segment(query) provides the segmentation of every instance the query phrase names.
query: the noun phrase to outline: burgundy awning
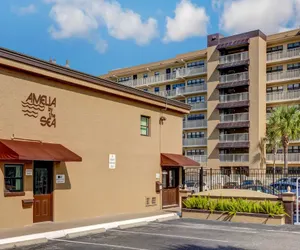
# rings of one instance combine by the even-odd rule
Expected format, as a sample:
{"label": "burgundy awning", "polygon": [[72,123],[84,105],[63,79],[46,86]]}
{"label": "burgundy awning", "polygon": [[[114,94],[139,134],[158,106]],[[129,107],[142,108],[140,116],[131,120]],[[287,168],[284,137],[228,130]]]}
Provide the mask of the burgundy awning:
{"label": "burgundy awning", "polygon": [[172,154],[162,153],[161,156],[161,166],[166,167],[177,167],[190,166],[194,167],[199,166],[201,165],[197,162],[189,158],[179,154]]}
{"label": "burgundy awning", "polygon": [[9,140],[0,139],[0,160],[10,161],[13,160],[22,160],[27,161],[27,160],[31,161],[35,160],[48,161],[82,161],[82,158],[62,145],[60,144],[47,143],[27,141]]}

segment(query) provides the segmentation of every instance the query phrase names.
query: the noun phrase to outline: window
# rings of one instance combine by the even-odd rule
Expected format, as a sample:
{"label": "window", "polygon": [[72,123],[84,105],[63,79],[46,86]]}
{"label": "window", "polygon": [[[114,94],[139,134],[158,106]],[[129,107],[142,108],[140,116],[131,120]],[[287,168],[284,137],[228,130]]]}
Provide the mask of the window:
{"label": "window", "polygon": [[122,77],[118,79],[118,82],[123,82],[131,80],[131,77]]}
{"label": "window", "polygon": [[[275,169],[275,174],[282,174],[283,172],[283,168],[279,166],[276,166]],[[273,167],[266,167],[266,174],[273,174]]]}
{"label": "window", "polygon": [[189,115],[187,116],[187,120],[201,120],[205,119],[205,118],[204,114],[192,114],[194,115]]}
{"label": "window", "polygon": [[287,48],[290,49],[294,49],[300,47],[300,42],[296,42],[294,43],[288,44]]}
{"label": "window", "polygon": [[288,153],[299,153],[300,151],[300,146],[289,146],[288,149]]}
{"label": "window", "polygon": [[5,192],[22,192],[23,190],[23,165],[18,165],[8,164],[4,166],[4,172],[5,188]]}
{"label": "window", "polygon": [[144,92],[148,92],[148,89],[147,88],[142,90],[146,91]]}
{"label": "window", "polygon": [[145,116],[141,116],[140,127],[140,129],[141,135],[145,136],[149,136],[150,134],[150,117]]}
{"label": "window", "polygon": [[172,71],[174,73],[176,73],[176,71],[184,68],[183,66],[181,67],[173,68]]}
{"label": "window", "polygon": [[187,150],[186,153],[187,156],[198,155],[205,155],[205,151],[201,149],[196,149],[192,150]]}
{"label": "window", "polygon": [[275,66],[267,68],[267,73],[269,73],[283,71],[283,66],[281,65],[279,66]]}
{"label": "window", "polygon": [[289,90],[287,91],[298,90],[300,89],[300,84],[298,83],[294,84],[289,84],[287,88]]}
{"label": "window", "polygon": [[192,80],[188,80],[187,83],[188,86],[198,85],[202,85],[205,84],[205,80],[203,79],[194,79]]}
{"label": "window", "polygon": [[187,64],[187,68],[194,67],[200,67],[205,65],[205,64],[204,60],[202,60],[200,61],[192,62]]}
{"label": "window", "polygon": [[172,87],[174,89],[185,87],[185,83],[181,83],[177,84],[173,84]]}
{"label": "window", "polygon": [[156,93],[160,91],[159,87],[155,87],[154,90],[155,94]]}
{"label": "window", "polygon": [[160,72],[155,72],[154,74],[155,76],[159,76],[160,74]]}
{"label": "window", "polygon": [[187,138],[204,138],[205,136],[204,132],[191,132],[187,133]]}
{"label": "window", "polygon": [[295,174],[299,175],[300,173],[300,167],[288,167],[288,174]]}
{"label": "window", "polygon": [[193,103],[200,103],[198,102],[204,103],[205,101],[205,97],[203,96],[196,96],[194,97],[188,98],[187,101],[188,104]]}
{"label": "window", "polygon": [[300,67],[300,63],[295,63],[293,64],[288,64],[287,66],[287,70],[299,69]]}
{"label": "window", "polygon": [[143,78],[147,78],[148,76],[148,74],[146,72],[143,76]]}
{"label": "window", "polygon": [[275,52],[278,51],[282,51],[283,49],[283,45],[279,45],[281,46],[278,46],[267,48],[267,53]]}
{"label": "window", "polygon": [[268,87],[267,89],[267,93],[276,92],[284,91],[283,90],[283,86],[278,86],[274,87]]}

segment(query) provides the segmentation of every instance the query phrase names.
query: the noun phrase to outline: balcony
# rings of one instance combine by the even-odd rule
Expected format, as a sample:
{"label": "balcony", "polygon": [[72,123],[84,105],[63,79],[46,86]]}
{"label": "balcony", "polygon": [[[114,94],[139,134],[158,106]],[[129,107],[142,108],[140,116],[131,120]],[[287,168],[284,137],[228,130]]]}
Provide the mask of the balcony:
{"label": "balcony", "polygon": [[300,48],[294,48],[296,49],[292,49],[286,50],[273,52],[271,53],[267,53],[267,62],[274,62],[291,59],[298,58],[300,58]]}
{"label": "balcony", "polygon": [[223,142],[248,142],[249,140],[249,134],[247,133],[239,133],[237,134],[226,134],[220,135],[220,141]]}
{"label": "balcony", "polygon": [[282,71],[270,73],[267,74],[267,81],[268,83],[273,82],[287,81],[289,80],[300,79],[300,69],[296,69],[292,70]]}
{"label": "balcony", "polygon": [[197,162],[202,163],[207,163],[207,155],[187,155],[185,156]]}
{"label": "balcony", "polygon": [[249,160],[249,154],[220,154],[219,157],[220,157],[220,161],[223,162],[248,162]]}
{"label": "balcony", "polygon": [[189,86],[173,89],[175,90],[168,90],[157,92],[153,92],[153,94],[156,94],[165,97],[173,98],[178,96],[182,96],[186,94],[190,94],[202,92],[206,92],[207,90],[207,84],[203,84],[201,85]]}
{"label": "balcony", "polygon": [[207,146],[207,138],[184,138],[183,141],[183,146],[186,147]]}
{"label": "balcony", "polygon": [[237,102],[241,101],[245,101],[249,100],[249,93],[247,92],[242,92],[244,93],[230,94],[220,95],[219,98],[220,103]]}
{"label": "balcony", "polygon": [[248,72],[243,72],[241,73],[229,74],[225,75],[221,75],[220,78],[220,83],[235,82],[248,80],[249,79],[249,75]]}
{"label": "balcony", "polygon": [[221,115],[220,117],[220,121],[223,123],[232,122],[249,121],[249,113],[237,113],[235,114],[231,114]]}
{"label": "balcony", "polygon": [[272,102],[285,101],[292,101],[299,100],[300,98],[300,90],[295,90],[291,91],[284,91],[269,93],[267,93],[267,101],[268,103]]}
{"label": "balcony", "polygon": [[172,73],[168,74],[161,74],[157,76],[153,76],[145,78],[138,79],[126,81],[125,82],[121,82],[119,83],[127,86],[134,87],[147,86],[151,84],[157,84],[165,82],[172,81],[176,80],[176,73]]}
{"label": "balcony", "polygon": [[[299,163],[300,161],[300,154],[298,153],[289,153],[287,156],[288,162],[293,163]],[[284,154],[276,154],[275,159],[276,163],[280,162],[283,163],[284,161]],[[274,155],[272,154],[267,154],[267,162],[273,162],[273,159]]]}
{"label": "balcony", "polygon": [[199,102],[197,103],[191,103],[189,104],[193,107],[191,109],[192,111],[205,110],[207,109],[207,102]]}
{"label": "balcony", "polygon": [[184,68],[177,70],[176,75],[177,78],[182,78],[194,76],[205,74],[207,73],[207,66],[205,65],[203,66],[194,67],[188,68]]}
{"label": "balcony", "polygon": [[187,120],[183,122],[183,129],[192,129],[203,128],[207,128],[207,120],[205,119],[201,120]]}
{"label": "balcony", "polygon": [[220,65],[221,64],[233,63],[242,61],[247,60],[249,59],[249,55],[248,52],[241,52],[243,53],[238,53],[222,56],[220,56],[219,61]]}

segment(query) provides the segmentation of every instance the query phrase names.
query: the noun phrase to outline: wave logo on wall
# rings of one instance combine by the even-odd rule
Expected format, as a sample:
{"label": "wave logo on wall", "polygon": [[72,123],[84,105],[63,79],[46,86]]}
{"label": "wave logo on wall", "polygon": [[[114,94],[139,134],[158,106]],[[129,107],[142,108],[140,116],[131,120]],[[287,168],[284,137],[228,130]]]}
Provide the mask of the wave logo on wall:
{"label": "wave logo on wall", "polygon": [[[56,98],[52,98],[45,95],[37,95],[34,93],[29,93],[31,94],[27,97],[26,101],[21,101],[23,115],[32,118],[38,118],[40,115],[40,122],[41,126],[56,127],[56,116],[53,112],[56,107]],[[47,117],[43,114],[47,111]]]}

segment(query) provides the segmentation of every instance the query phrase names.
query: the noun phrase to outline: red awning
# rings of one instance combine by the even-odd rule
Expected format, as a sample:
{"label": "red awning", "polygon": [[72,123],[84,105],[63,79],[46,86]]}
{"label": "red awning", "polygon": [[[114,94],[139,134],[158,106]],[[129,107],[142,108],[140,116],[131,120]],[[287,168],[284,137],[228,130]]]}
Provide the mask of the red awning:
{"label": "red awning", "polygon": [[0,139],[0,160],[27,160],[31,161],[35,160],[48,161],[82,161],[82,158],[65,147],[60,144],[45,143],[39,142],[24,141],[12,140],[4,140]]}
{"label": "red awning", "polygon": [[161,156],[161,166],[168,167],[176,167],[191,166],[195,167],[200,165],[199,163],[189,158],[182,155],[176,154],[168,154],[162,153]]}

